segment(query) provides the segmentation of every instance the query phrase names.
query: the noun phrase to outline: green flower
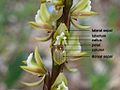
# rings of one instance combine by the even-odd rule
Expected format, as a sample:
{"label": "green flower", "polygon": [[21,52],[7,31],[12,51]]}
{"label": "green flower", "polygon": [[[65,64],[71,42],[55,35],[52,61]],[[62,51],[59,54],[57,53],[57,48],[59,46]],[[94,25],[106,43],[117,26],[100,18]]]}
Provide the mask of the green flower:
{"label": "green flower", "polygon": [[31,53],[28,57],[26,61],[22,61],[27,65],[21,66],[22,69],[34,75],[40,76],[43,77],[47,72],[47,71],[43,63],[38,51],[38,50],[37,46],[34,53],[35,55],[35,61],[33,61],[33,53]]}
{"label": "green flower", "polygon": [[40,84],[44,81],[47,71],[44,64],[43,63],[38,51],[38,50],[37,46],[34,53],[35,55],[35,61],[33,61],[33,53],[31,53],[28,57],[26,61],[22,61],[25,62],[23,63],[27,65],[21,66],[21,68],[27,72],[37,76],[42,77],[41,80],[40,80],[36,82],[30,83],[22,82],[24,85],[29,86],[35,86]]}
{"label": "green flower", "polygon": [[38,30],[45,30],[48,34],[48,36],[42,37],[37,37],[34,39],[41,41],[46,41],[50,39],[51,38],[54,31],[56,22],[62,15],[63,11],[63,7],[61,6],[57,6],[56,8],[56,4],[55,6],[52,1],[45,1],[43,0],[41,4],[40,9],[38,10],[36,15],[35,16],[35,22],[29,22],[33,29]]}
{"label": "green flower", "polygon": [[67,39],[69,35],[68,30],[65,24],[63,23],[61,23],[54,34],[53,38],[54,36],[54,39],[53,46],[54,44],[53,48],[54,46],[53,56],[55,63],[59,65],[64,64],[62,63],[66,62],[66,52],[65,47],[67,44]]}
{"label": "green flower", "polygon": [[68,83],[66,78],[64,74],[62,73],[60,73],[54,83],[51,88],[51,90],[68,90],[68,86],[67,88]]}
{"label": "green flower", "polygon": [[47,30],[49,32],[53,31],[54,27],[53,29],[53,26],[56,21],[57,20],[62,16],[63,8],[64,7],[60,7],[58,10],[56,7],[52,2],[44,2],[46,3],[41,3],[40,9],[38,10],[36,15],[35,16],[35,22],[30,22],[31,25],[34,29],[41,30],[39,29],[43,30]]}
{"label": "green flower", "polygon": [[78,19],[85,18],[89,16],[93,16],[96,15],[96,12],[91,11],[91,1],[89,0],[80,0],[77,4],[72,7],[70,11],[71,15],[71,22],[76,28],[81,29],[87,29],[91,27],[89,26],[87,26],[79,25],[77,22]]}

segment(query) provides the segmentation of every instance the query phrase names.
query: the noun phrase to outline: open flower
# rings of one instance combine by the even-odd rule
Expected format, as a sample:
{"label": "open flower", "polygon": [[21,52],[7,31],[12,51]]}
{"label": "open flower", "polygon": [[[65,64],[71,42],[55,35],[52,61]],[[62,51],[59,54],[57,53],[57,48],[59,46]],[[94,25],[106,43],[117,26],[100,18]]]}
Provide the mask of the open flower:
{"label": "open flower", "polygon": [[79,25],[77,22],[78,19],[83,18],[90,16],[92,16],[96,15],[96,12],[91,11],[91,1],[89,0],[80,0],[77,4],[72,7],[70,11],[71,15],[71,22],[76,28],[81,29],[87,29],[91,27],[89,26],[87,26]]}
{"label": "open flower", "polygon": [[35,61],[33,61],[33,53],[31,53],[28,57],[26,61],[23,62],[26,63],[26,66],[21,66],[21,68],[30,73],[34,75],[40,76],[44,76],[45,73],[46,75],[46,70],[41,58],[38,52],[38,48],[36,48],[35,51],[34,55],[35,53]]}
{"label": "open flower", "polygon": [[63,23],[61,23],[57,29],[54,35],[54,43],[55,41],[54,45],[67,45],[67,39],[69,35],[68,29],[67,28],[65,24]]}
{"label": "open flower", "polygon": [[33,28],[33,29],[38,30],[45,30],[48,34],[49,35],[41,38],[41,37],[34,38],[40,41],[46,41],[50,39],[54,30],[55,26],[54,26],[56,22],[62,15],[63,10],[63,6],[59,6],[55,7],[57,6],[53,4],[52,1],[47,1],[43,0],[42,2],[44,3],[41,3],[40,8],[37,12],[37,14],[35,16],[35,22],[29,22],[30,24]]}
{"label": "open flower", "polygon": [[24,83],[24,82],[22,83],[28,86],[32,86],[40,84],[44,79],[47,72],[47,71],[43,63],[38,51],[38,50],[37,46],[34,53],[35,55],[35,61],[33,61],[33,53],[31,53],[28,57],[26,61],[23,61],[26,65],[20,67],[27,72],[37,76],[42,77],[42,79],[41,80],[34,83]]}
{"label": "open flower", "polygon": [[[83,52],[82,53],[81,46],[79,40],[79,39],[80,38],[75,35],[73,34],[75,33],[69,34],[69,33],[67,28],[65,24],[63,23],[61,23],[57,29],[54,35],[54,48],[53,57],[56,64],[60,65],[64,63],[66,63],[66,61],[73,61],[81,59],[81,57],[85,55],[87,53]],[[76,37],[73,38],[72,36],[76,36]],[[69,69],[71,71],[73,71],[74,70],[71,70]],[[70,40],[73,39],[75,40]],[[68,66],[66,67],[68,68]],[[74,72],[75,71],[76,71],[75,69]]]}
{"label": "open flower", "polygon": [[53,48],[54,46],[53,56],[55,63],[59,65],[64,64],[62,63],[66,62],[66,52],[65,47],[67,44],[67,39],[69,35],[68,30],[65,24],[63,23],[61,23],[54,34],[54,41],[53,46],[54,44]]}
{"label": "open flower", "polygon": [[42,29],[43,31],[43,29],[49,31],[50,31],[54,28],[52,26],[56,20],[57,20],[62,16],[63,8],[64,7],[59,7],[59,9],[57,9],[55,5],[51,2],[44,2],[46,3],[41,3],[40,9],[38,10],[36,15],[35,16],[35,22],[30,22],[31,26],[35,29],[39,29],[38,30]]}
{"label": "open flower", "polygon": [[51,88],[51,90],[68,90],[67,84],[68,84],[67,80],[64,74],[62,73],[60,73],[54,83]]}

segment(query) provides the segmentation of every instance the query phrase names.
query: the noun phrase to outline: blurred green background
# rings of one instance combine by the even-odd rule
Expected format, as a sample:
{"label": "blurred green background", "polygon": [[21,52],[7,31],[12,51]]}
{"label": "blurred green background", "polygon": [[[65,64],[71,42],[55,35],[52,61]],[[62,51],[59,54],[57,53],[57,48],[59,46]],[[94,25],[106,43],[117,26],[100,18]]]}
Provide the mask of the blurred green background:
{"label": "blurred green background", "polygon": [[[20,81],[32,82],[38,79],[20,69],[20,67],[22,60],[26,59],[29,53],[33,51],[35,46],[39,44],[40,50],[41,51],[42,50],[41,54],[45,61],[44,61],[49,68],[51,63],[50,61],[50,57],[49,52],[46,51],[49,49],[49,42],[43,43],[43,44],[34,40],[33,39],[34,36],[38,35],[38,31],[33,31],[29,25],[28,22],[35,19],[34,18],[34,17],[36,13],[39,8],[39,0],[0,0],[0,90],[38,90],[43,89],[39,86],[30,88],[25,86],[20,83]],[[103,47],[106,48],[106,52],[112,53],[114,57],[113,59],[107,60],[93,60],[86,58],[82,60],[78,61],[72,65],[79,68],[79,72],[75,73],[66,72],[66,76],[68,77],[70,90],[120,90],[120,16],[120,0],[92,0],[93,10],[97,12],[98,12],[98,16],[88,18],[86,21],[83,22],[90,24],[93,28],[109,28],[115,30],[111,33],[107,34],[107,38],[105,39],[103,43]],[[74,64],[78,64],[76,66]],[[73,1],[76,2],[77,0]]]}

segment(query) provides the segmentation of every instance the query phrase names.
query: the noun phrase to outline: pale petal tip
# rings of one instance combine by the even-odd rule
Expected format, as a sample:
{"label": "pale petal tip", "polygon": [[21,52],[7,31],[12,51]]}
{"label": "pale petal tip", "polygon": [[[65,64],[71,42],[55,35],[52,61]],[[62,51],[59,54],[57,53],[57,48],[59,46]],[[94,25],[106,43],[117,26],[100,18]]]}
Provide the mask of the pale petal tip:
{"label": "pale petal tip", "polygon": [[33,57],[33,53],[30,53],[30,54],[27,59],[27,61],[26,61],[28,66],[32,65],[31,64],[31,61]]}

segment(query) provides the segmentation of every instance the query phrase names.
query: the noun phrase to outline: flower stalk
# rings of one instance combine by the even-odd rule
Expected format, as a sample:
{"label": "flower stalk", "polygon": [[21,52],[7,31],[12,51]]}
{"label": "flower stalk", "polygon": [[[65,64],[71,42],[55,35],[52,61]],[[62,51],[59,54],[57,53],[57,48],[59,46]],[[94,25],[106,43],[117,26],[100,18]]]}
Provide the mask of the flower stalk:
{"label": "flower stalk", "polygon": [[[35,16],[35,22],[29,22],[33,29],[38,30],[45,30],[48,35],[49,36],[41,37],[35,37],[36,40],[44,42],[50,40],[51,38],[51,43],[50,48],[51,46],[52,67],[52,70],[48,70],[42,61],[43,61],[40,55],[39,54],[39,50],[36,46],[34,53],[31,53],[28,57],[26,61],[23,61],[24,64],[26,64],[20,67],[27,72],[42,78],[38,81],[33,83],[29,83],[21,82],[25,85],[30,86],[35,86],[40,84],[43,83],[43,90],[69,90],[67,80],[63,73],[63,71],[65,67],[70,71],[74,72],[78,70],[68,67],[68,64],[70,60],[73,61],[80,60],[82,56],[83,56],[87,53],[82,51],[81,50],[81,45],[80,47],[79,37],[76,36],[75,39],[77,40],[72,41],[70,40],[73,34],[70,33],[70,26],[71,24],[78,29],[80,29],[85,30],[89,28],[89,26],[85,26],[81,25],[77,22],[79,18],[84,17],[84,18],[90,16],[96,15],[96,13],[92,11],[91,10],[91,1],[89,0],[81,0],[73,6],[73,0],[40,0],[41,4],[40,3],[40,8]],[[67,49],[75,49],[78,51],[67,51]],[[68,58],[67,55],[68,53],[71,57],[72,58]],[[69,46],[69,44],[72,44],[72,46]]]}
{"label": "flower stalk", "polygon": [[[65,0],[64,3],[63,13],[61,17],[57,22],[57,28],[60,24],[61,23],[65,23],[68,29],[70,29],[70,13],[69,12],[73,2],[73,0]],[[60,65],[55,64],[55,61],[54,63],[55,60],[51,60],[53,61],[52,70],[51,82],[51,86],[53,84],[59,74],[59,73],[63,71],[64,63]],[[54,44],[52,49],[51,47],[52,59],[54,59],[53,55],[54,51]],[[54,39],[55,38],[52,38],[52,42]]]}

